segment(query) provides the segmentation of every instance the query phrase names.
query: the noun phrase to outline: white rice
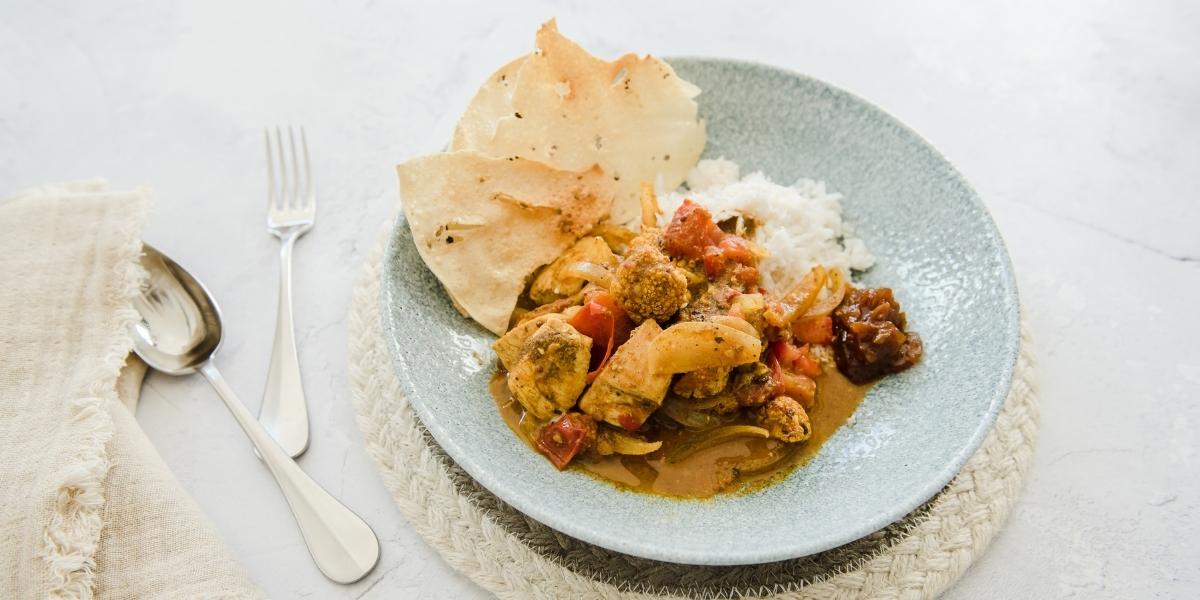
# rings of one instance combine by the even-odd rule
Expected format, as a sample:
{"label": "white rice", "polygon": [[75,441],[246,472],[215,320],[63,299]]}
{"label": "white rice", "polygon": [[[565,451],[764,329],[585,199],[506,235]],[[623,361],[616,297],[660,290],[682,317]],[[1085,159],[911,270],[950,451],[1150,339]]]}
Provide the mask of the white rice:
{"label": "white rice", "polygon": [[850,270],[865,270],[874,264],[874,259],[862,241],[855,236],[852,226],[842,222],[841,195],[827,191],[823,182],[802,178],[789,187],[773,183],[758,171],[739,178],[740,167],[735,163],[724,159],[701,160],[689,173],[686,182],[688,189],[668,193],[659,199],[666,220],[687,197],[708,209],[717,221],[739,215],[758,223],[753,240],[769,252],[769,256],[759,263],[764,285],[769,291],[781,293],[791,288],[814,266],[837,267],[849,274]]}

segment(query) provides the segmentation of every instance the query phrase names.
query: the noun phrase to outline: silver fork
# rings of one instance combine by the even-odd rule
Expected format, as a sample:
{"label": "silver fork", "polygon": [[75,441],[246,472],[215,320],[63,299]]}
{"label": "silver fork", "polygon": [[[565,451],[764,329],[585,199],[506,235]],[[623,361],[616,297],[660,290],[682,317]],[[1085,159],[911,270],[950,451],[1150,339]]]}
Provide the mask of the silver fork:
{"label": "silver fork", "polygon": [[[258,419],[289,456],[296,457],[304,453],[309,444],[309,422],[296,348],[292,312],[291,290],[292,252],[296,240],[314,226],[316,208],[305,131],[300,127],[301,153],[297,153],[295,136],[289,125],[286,148],[279,128],[275,127],[273,148],[271,132],[265,129],[267,159],[269,207],[267,221],[267,230],[281,240],[279,292],[275,334],[266,387]],[[280,174],[276,178],[276,165]]]}

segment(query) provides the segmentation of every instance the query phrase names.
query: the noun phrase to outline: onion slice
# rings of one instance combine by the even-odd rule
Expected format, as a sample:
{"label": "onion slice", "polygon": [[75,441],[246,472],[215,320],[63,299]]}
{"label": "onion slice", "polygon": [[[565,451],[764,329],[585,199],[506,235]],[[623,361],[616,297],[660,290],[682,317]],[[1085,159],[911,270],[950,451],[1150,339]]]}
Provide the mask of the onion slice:
{"label": "onion slice", "polygon": [[641,224],[644,229],[653,229],[657,228],[658,215],[660,211],[653,183],[645,181],[640,184]]}
{"label": "onion slice", "polygon": [[590,234],[601,237],[615,254],[624,254],[627,249],[629,243],[636,237],[637,233],[629,229],[607,222],[603,222],[596,225]]}
{"label": "onion slice", "polygon": [[744,319],[737,317],[725,315],[715,315],[709,318],[710,322],[737,330],[752,336],[758,337],[759,333],[752,324]]}
{"label": "onion slice", "polygon": [[712,322],[684,321],[670,326],[653,340],[648,358],[652,372],[662,374],[682,373],[710,367],[734,366],[755,362],[761,353],[762,343],[756,332],[752,335],[739,330]]}
{"label": "onion slice", "polygon": [[689,429],[706,429],[715,426],[719,421],[714,415],[696,409],[687,401],[672,395],[664,401],[660,409],[669,418]]}
{"label": "onion slice", "polygon": [[701,433],[682,443],[669,448],[666,454],[666,460],[670,463],[678,462],[699,451],[736,437],[754,437],[765,439],[769,437],[769,431],[761,427],[749,425],[730,425],[709,430]]}
{"label": "onion slice", "polygon": [[783,328],[789,326],[794,320],[807,313],[816,300],[820,292],[825,286],[828,276],[828,272],[823,266],[817,265],[810,270],[795,287],[784,296],[779,303],[774,306],[769,306],[765,314],[767,322],[773,326]]}
{"label": "onion slice", "polygon": [[576,262],[570,264],[565,267],[562,273],[567,276],[585,280],[596,284],[605,289],[611,289],[614,283],[613,274],[609,269],[601,265],[590,262]]}
{"label": "onion slice", "polygon": [[737,468],[740,475],[751,475],[759,473],[775,468],[786,460],[791,459],[801,446],[801,444],[785,444],[779,441],[784,446],[764,458],[746,460],[738,463]]}
{"label": "onion slice", "polygon": [[839,306],[844,298],[846,287],[846,278],[841,268],[834,268],[829,270],[827,281],[824,286],[827,290],[827,294],[818,301],[814,302],[803,314],[803,318],[826,316]]}
{"label": "onion slice", "polygon": [[602,455],[610,454],[635,455],[646,455],[658,450],[662,445],[662,441],[649,442],[623,432],[606,427],[599,430],[597,442],[597,451]]}

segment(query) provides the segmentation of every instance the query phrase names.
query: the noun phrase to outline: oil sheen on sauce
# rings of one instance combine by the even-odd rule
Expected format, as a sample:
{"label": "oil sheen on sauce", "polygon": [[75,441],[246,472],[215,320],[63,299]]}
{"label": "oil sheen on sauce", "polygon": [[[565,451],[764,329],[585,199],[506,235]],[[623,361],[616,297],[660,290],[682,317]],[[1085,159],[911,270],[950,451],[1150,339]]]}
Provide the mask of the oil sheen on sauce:
{"label": "oil sheen on sauce", "polygon": [[[704,498],[720,493],[748,492],[782,479],[793,470],[813,457],[828,438],[851,417],[870,387],[852,384],[835,369],[827,368],[825,373],[816,378],[818,391],[813,409],[808,412],[813,432],[809,440],[794,445],[768,439],[734,438],[696,452],[677,462],[669,462],[665,457],[670,448],[685,443],[700,432],[660,427],[650,438],[663,440],[663,448],[646,456],[599,456],[591,453],[578,456],[570,466],[624,489],[666,496]],[[542,423],[524,411],[523,407],[511,397],[502,370],[491,380],[491,393],[505,422],[524,443],[533,449],[533,437]],[[754,423],[739,416],[725,424]]]}

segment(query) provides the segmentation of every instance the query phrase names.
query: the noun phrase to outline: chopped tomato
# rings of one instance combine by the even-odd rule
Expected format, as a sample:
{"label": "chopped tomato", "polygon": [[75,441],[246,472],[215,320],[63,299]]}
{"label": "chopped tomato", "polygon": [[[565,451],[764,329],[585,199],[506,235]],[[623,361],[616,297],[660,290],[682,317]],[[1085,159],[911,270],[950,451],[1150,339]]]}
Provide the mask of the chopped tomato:
{"label": "chopped tomato", "polygon": [[590,301],[585,303],[575,315],[570,319],[569,324],[582,334],[592,339],[592,359],[591,364],[592,370],[597,370],[613,350],[615,318],[612,312],[600,303]]}
{"label": "chopped tomato", "polygon": [[701,259],[707,247],[718,245],[726,234],[717,227],[708,211],[689,199],[685,199],[663,231],[663,248],[669,255],[678,258]]}
{"label": "chopped tomato", "polygon": [[808,345],[797,347],[786,340],[776,340],[770,347],[771,357],[777,361],[783,371],[798,373],[808,377],[814,377],[820,374],[821,370],[819,362],[810,355]]}
{"label": "chopped tomato", "polygon": [[600,292],[590,296],[588,300],[570,320],[569,324],[582,334],[592,339],[591,360],[589,367],[588,382],[592,382],[600,373],[617,347],[627,341],[632,327],[631,321],[612,296],[606,292]]}
{"label": "chopped tomato", "polygon": [[790,343],[789,341],[781,339],[773,343],[770,348],[772,355],[779,363],[782,368],[791,369],[793,365],[800,357],[802,353],[799,348]]}
{"label": "chopped tomato", "polygon": [[756,268],[757,257],[750,243],[740,236],[725,233],[714,223],[709,212],[688,198],[678,209],[664,231],[662,241],[664,250],[674,258],[701,259],[705,273],[712,280],[722,275],[732,263],[734,267],[731,280],[748,289],[756,289],[760,275]]}
{"label": "chopped tomato", "polygon": [[743,292],[736,288],[729,286],[715,286],[710,288],[710,292],[712,293],[712,297],[722,304],[728,304],[732,303],[734,299],[743,294]]}
{"label": "chopped tomato", "polygon": [[741,237],[736,235],[727,235],[718,243],[722,256],[726,259],[744,265],[751,266],[757,263],[757,259],[748,241]]}
{"label": "chopped tomato", "polygon": [[811,356],[808,344],[800,348],[801,354],[794,364],[794,367],[797,372],[809,377],[815,377],[821,374],[821,367],[819,362]]}
{"label": "chopped tomato", "polygon": [[820,374],[820,365],[809,355],[807,346],[798,348],[786,340],[778,340],[770,346],[770,362],[774,378],[781,393],[796,400],[806,409],[812,408],[817,388],[816,382],[811,378]]}
{"label": "chopped tomato", "polygon": [[584,413],[564,413],[539,429],[536,442],[537,449],[546,456],[560,470],[564,469],[574,457],[591,446],[595,442],[597,427],[595,421]]}
{"label": "chopped tomato", "polygon": [[757,268],[738,264],[735,268],[732,279],[737,282],[748,288],[752,288],[758,284],[760,279],[760,274]]}
{"label": "chopped tomato", "polygon": [[793,333],[798,340],[807,344],[831,344],[833,340],[833,325],[831,316],[821,316],[800,319],[794,323],[792,327]]}
{"label": "chopped tomato", "polygon": [[772,373],[772,378],[776,388],[778,389],[782,389],[784,377],[783,369],[778,359],[772,351],[769,362]]}
{"label": "chopped tomato", "polygon": [[805,375],[797,373],[790,373],[784,372],[782,375],[783,386],[782,384],[783,394],[796,400],[806,409],[811,408],[815,399],[817,386],[815,381],[809,377]]}
{"label": "chopped tomato", "polygon": [[715,246],[707,246],[703,252],[703,262],[705,273],[709,278],[716,278],[725,265],[726,261],[719,248]]}
{"label": "chopped tomato", "polygon": [[636,431],[644,424],[631,414],[623,413],[617,418],[621,427],[629,431]]}
{"label": "chopped tomato", "polygon": [[730,262],[735,264],[734,279],[747,286],[757,286],[759,276],[756,268],[757,258],[746,240],[736,235],[730,235],[722,233],[723,237],[716,244],[705,247],[702,252],[702,257],[706,275],[711,278],[718,277]]}
{"label": "chopped tomato", "polygon": [[615,342],[613,346],[614,350],[628,340],[631,332],[634,327],[634,323],[620,306],[616,298],[610,293],[606,291],[599,291],[588,294],[587,299],[589,301],[599,303],[613,313],[614,317],[614,338]]}

